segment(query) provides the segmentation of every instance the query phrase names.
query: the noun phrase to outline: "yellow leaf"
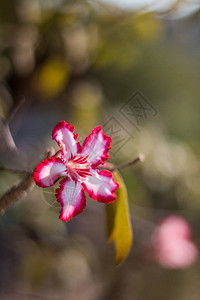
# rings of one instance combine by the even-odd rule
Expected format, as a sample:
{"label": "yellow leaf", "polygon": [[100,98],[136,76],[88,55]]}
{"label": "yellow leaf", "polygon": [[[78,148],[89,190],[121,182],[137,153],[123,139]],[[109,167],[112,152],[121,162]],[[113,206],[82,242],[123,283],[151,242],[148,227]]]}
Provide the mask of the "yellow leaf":
{"label": "yellow leaf", "polygon": [[66,64],[65,62],[58,58],[50,58],[42,65],[39,71],[36,81],[36,87],[38,91],[42,94],[47,97],[53,97],[57,95],[58,93],[62,91],[67,83],[69,76],[69,68]]}
{"label": "yellow leaf", "polygon": [[106,206],[107,223],[108,235],[108,242],[112,241],[115,243],[116,259],[116,264],[123,262],[127,256],[130,250],[132,243],[133,239],[132,228],[130,218],[129,207],[128,203],[126,187],[122,178],[118,171],[113,171],[113,175],[115,179],[119,184],[119,187],[116,192],[117,197],[116,201]]}

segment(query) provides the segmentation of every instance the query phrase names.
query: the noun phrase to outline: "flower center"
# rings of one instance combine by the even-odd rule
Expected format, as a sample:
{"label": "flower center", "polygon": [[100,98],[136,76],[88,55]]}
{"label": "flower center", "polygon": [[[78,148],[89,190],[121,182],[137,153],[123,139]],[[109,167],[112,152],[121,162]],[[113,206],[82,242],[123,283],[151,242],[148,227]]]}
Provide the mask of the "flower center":
{"label": "flower center", "polygon": [[77,156],[67,162],[67,169],[68,173],[71,177],[72,179],[79,180],[84,178],[87,176],[91,176],[90,171],[89,165],[87,160],[88,156]]}

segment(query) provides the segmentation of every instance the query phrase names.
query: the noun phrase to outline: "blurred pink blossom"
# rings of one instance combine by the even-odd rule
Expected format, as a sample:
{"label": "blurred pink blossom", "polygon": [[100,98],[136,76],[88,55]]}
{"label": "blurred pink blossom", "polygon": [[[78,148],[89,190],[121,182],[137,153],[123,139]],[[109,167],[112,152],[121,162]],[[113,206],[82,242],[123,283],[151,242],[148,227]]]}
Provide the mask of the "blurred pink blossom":
{"label": "blurred pink blossom", "polygon": [[191,238],[191,230],[190,226],[186,221],[186,220],[179,216],[174,215],[166,218],[162,221],[160,225],[156,229],[152,239],[154,254],[156,261],[161,265],[167,268],[179,269],[188,267],[193,264],[196,260],[198,256],[198,251],[197,247],[194,243]]}

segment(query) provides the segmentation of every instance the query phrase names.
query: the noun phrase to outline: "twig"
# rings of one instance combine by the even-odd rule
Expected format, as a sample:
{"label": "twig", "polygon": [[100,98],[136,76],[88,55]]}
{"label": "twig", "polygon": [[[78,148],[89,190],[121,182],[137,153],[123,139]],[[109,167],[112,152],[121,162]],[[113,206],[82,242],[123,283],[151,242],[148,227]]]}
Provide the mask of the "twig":
{"label": "twig", "polygon": [[[29,191],[34,187],[34,183],[32,173],[33,175],[33,171],[29,170],[21,170],[11,169],[3,167],[0,167],[0,171],[8,171],[8,172],[25,174],[28,176],[17,185],[13,187],[0,198],[0,216],[4,214],[5,210],[14,203],[20,199],[26,196]],[[129,162],[116,166],[110,163],[107,163],[100,167],[99,166],[100,169],[105,168],[111,171],[124,169],[134,165],[138,162],[144,160],[144,156],[140,153],[136,158]],[[48,157],[54,155],[52,156],[57,156],[60,154],[60,150],[55,153],[54,149],[49,149],[48,153]]]}
{"label": "twig", "polygon": [[138,156],[131,161],[126,163],[115,166],[110,170],[112,171],[117,170],[121,170],[129,167],[134,165],[139,162],[143,162],[144,160],[144,156],[143,154],[139,154]]}
{"label": "twig", "polygon": [[0,144],[0,150],[3,150],[6,146],[9,150],[13,151],[16,151],[17,149],[8,124],[6,120],[5,122],[1,117],[0,119],[1,129],[0,136],[0,140],[1,138],[4,142]]}
{"label": "twig", "polygon": [[3,150],[7,147],[9,150],[17,152],[18,150],[17,148],[11,132],[10,129],[10,123],[17,113],[25,103],[25,98],[22,98],[17,105],[14,106],[10,111],[6,119],[0,118],[1,127],[1,131],[0,133],[1,137],[0,138],[5,142],[1,144],[0,148]]}
{"label": "twig", "polygon": [[[104,165],[97,167],[100,169],[107,169],[111,171],[117,170],[121,170],[129,167],[134,165],[139,162],[143,162],[144,160],[144,156],[143,154],[139,154],[138,156],[131,161],[123,164],[117,165],[115,165],[109,162],[104,164]],[[0,167],[0,171],[5,171],[14,173],[19,174],[26,174],[28,175],[33,174],[33,170],[22,170],[12,169],[4,167]],[[49,155],[46,157],[57,156],[59,155],[61,151],[59,150],[53,155]],[[48,153],[50,154],[52,150],[51,149]]]}
{"label": "twig", "polygon": [[[8,172],[25,174],[27,175],[25,179],[24,179],[18,184],[14,186],[5,193],[0,199],[0,216],[4,214],[7,208],[8,208],[17,201],[25,197],[28,193],[33,188],[35,184],[33,180],[33,171],[23,170],[10,169],[8,168],[0,167],[0,171],[8,171]],[[54,149],[49,149],[48,153],[47,153],[46,157],[48,157],[53,154],[58,155],[60,150],[55,153]]]}
{"label": "twig", "polygon": [[33,172],[34,171],[28,170],[22,170],[12,169],[4,167],[0,167],[0,171],[4,171],[18,174],[32,174]]}
{"label": "twig", "polygon": [[[24,170],[12,169],[5,167],[0,167],[0,171],[4,171],[13,173],[18,174],[24,174],[29,175],[33,174],[33,170]],[[45,157],[59,156],[59,155],[61,151],[62,150],[58,150],[55,154],[55,152],[53,148],[50,148],[47,153],[47,156]]]}
{"label": "twig", "polygon": [[11,110],[7,118],[6,123],[9,124],[13,118],[18,112],[24,104],[25,102],[25,98],[23,98],[25,97],[21,98],[17,105]]}
{"label": "twig", "polygon": [[28,175],[26,179],[25,179],[21,182],[15,186],[14,186],[0,198],[0,216],[4,214],[6,209],[12,205],[14,203],[20,199],[25,197],[29,191],[33,188],[35,184],[33,180],[32,174]]}
{"label": "twig", "polygon": [[101,169],[107,169],[111,171],[117,170],[121,170],[129,167],[134,165],[139,162],[143,162],[144,160],[144,156],[143,154],[139,154],[138,156],[131,161],[129,162],[118,165],[114,165],[114,164],[108,162],[101,166],[98,167]]}

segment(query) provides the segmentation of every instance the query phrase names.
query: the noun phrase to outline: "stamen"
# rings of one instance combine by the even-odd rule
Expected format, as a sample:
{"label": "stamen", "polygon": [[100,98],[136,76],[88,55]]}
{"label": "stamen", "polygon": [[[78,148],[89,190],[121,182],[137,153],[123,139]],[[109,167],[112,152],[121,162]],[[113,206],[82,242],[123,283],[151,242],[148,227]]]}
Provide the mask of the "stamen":
{"label": "stamen", "polygon": [[67,166],[68,172],[71,177],[75,179],[81,179],[80,177],[84,178],[87,176],[91,176],[90,170],[88,167],[88,160],[87,162],[88,155],[86,156],[78,156],[68,161]]}

